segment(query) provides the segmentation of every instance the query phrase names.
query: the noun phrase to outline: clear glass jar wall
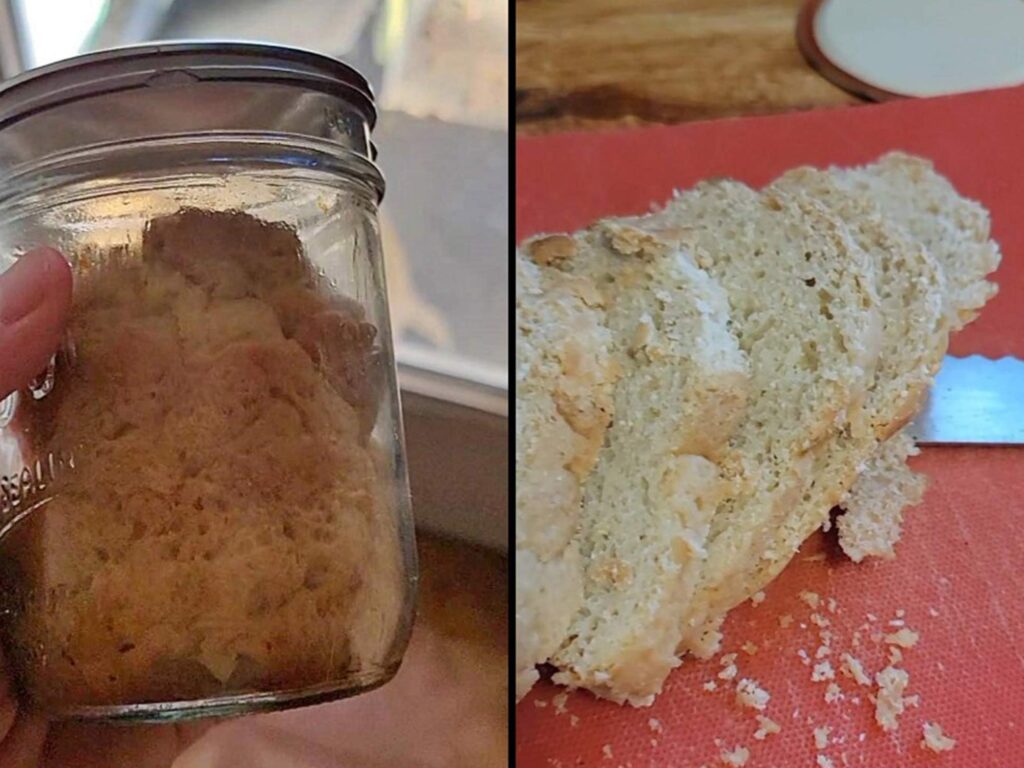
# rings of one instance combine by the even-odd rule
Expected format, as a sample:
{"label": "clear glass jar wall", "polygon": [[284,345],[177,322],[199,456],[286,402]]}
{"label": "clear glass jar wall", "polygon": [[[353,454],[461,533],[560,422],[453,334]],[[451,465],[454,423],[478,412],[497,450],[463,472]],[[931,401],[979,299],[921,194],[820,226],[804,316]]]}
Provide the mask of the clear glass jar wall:
{"label": "clear glass jar wall", "polygon": [[4,643],[18,684],[37,706],[57,715],[162,719],[284,706],[352,694],[389,680],[400,662],[410,628],[415,568],[398,403],[376,219],[376,189],[365,183],[366,163],[315,140],[206,132],[192,136],[140,139],[64,153],[20,172],[0,202],[0,271],[32,246],[53,245],[68,257],[76,279],[66,341],[48,372],[8,402],[0,424],[0,589]]}

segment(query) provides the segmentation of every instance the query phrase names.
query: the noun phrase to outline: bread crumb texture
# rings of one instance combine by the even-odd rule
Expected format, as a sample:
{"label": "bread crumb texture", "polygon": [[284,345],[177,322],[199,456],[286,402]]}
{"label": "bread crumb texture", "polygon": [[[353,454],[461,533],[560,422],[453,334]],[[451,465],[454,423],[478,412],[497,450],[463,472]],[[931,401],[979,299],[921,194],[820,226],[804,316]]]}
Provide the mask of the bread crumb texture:
{"label": "bread crumb texture", "polygon": [[781,730],[781,726],[773,720],[763,715],[757,715],[758,728],[754,734],[754,738],[758,740],[764,740],[767,736],[779,733]]}
{"label": "bread crumb texture", "polygon": [[889,666],[874,676],[878,687],[876,702],[875,719],[879,726],[886,731],[893,731],[899,728],[898,717],[904,713],[907,702],[903,694],[909,682],[909,674],[904,670]]}
{"label": "bread crumb texture", "polygon": [[750,754],[748,749],[742,746],[738,746],[731,750],[723,750],[720,756],[721,761],[723,765],[730,766],[736,768],[741,768],[747,764]]}
{"label": "bread crumb texture", "polygon": [[886,643],[908,649],[913,647],[918,641],[919,637],[918,633],[908,628],[903,627],[894,633],[886,635],[884,639]]}
{"label": "bread crumb texture", "polygon": [[756,680],[744,678],[737,684],[736,695],[737,703],[742,706],[762,711],[766,708],[767,704],[771,697],[769,693],[759,686]]}
{"label": "bread crumb texture", "polygon": [[814,729],[813,733],[814,741],[816,749],[821,750],[825,749],[828,745],[829,741],[829,737],[831,729],[827,726],[822,726]]}
{"label": "bread crumb texture", "polygon": [[240,214],[186,209],[148,223],[139,252],[116,249],[92,254],[77,275],[69,331],[74,354],[60,357],[54,391],[24,410],[35,456],[63,464],[52,486],[52,499],[7,538],[5,574],[18,599],[10,628],[23,684],[34,700],[59,707],[194,699],[229,692],[295,689],[374,676],[379,668],[398,662],[389,656],[402,608],[401,571],[389,461],[370,437],[383,384],[377,332],[358,303],[320,289],[293,230]]}
{"label": "bread crumb texture", "polygon": [[841,654],[841,672],[846,676],[851,678],[858,684],[864,686],[871,686],[871,679],[864,670],[862,662],[848,653]]}
{"label": "bread crumb texture", "polygon": [[950,751],[956,746],[956,740],[944,734],[940,725],[936,723],[925,722],[923,725],[923,738],[921,744],[922,748],[928,749],[934,752],[943,752]]}

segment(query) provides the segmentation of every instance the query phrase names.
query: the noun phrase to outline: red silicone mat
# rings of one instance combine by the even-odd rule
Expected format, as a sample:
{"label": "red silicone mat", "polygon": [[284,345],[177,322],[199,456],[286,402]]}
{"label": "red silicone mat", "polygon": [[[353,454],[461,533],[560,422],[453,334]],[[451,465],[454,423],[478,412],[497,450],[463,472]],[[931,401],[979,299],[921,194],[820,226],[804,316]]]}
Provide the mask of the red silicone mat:
{"label": "red silicone mat", "polygon": [[[927,448],[913,465],[932,479],[923,504],[909,512],[897,559],[856,565],[845,560],[821,534],[811,539],[758,605],[743,604],[726,620],[724,651],[738,652],[739,677],[755,678],[772,696],[764,713],[782,726],[781,733],[756,741],[754,712],[736,705],[734,687],[717,680],[719,660],[685,662],[650,709],[621,708],[578,691],[556,699],[561,690],[543,681],[516,709],[516,763],[522,766],[674,766],[720,765],[720,750],[747,746],[750,767],[815,766],[820,752],[836,766],[953,766],[971,768],[1024,765],[1024,531],[1024,448]],[[580,227],[600,215],[639,213],[668,198],[672,189],[714,176],[732,176],[759,186],[796,164],[858,164],[896,148],[930,157],[963,193],[987,205],[1005,258],[996,276],[1001,291],[976,322],[953,338],[952,354],[1024,355],[1024,87],[958,96],[770,117],[737,119],[613,133],[565,134],[517,140],[517,237]],[[885,644],[874,640],[902,610],[907,625],[921,634],[917,645],[902,652],[910,680],[906,694],[920,696],[919,706],[908,709],[897,732],[886,735],[875,725],[869,689],[836,674],[844,698],[826,704],[826,682],[814,683],[798,652],[815,655],[822,629],[811,621],[812,609],[798,595],[811,589],[823,597],[818,613],[830,623],[833,666],[843,651],[852,651],[872,674],[884,666]],[[958,743],[952,752],[937,755],[920,747],[924,721],[937,721]],[[815,748],[814,727],[831,727],[827,748]],[[715,679],[718,690],[705,692],[703,683]],[[747,642],[758,646],[754,655],[740,648]],[[779,618],[789,614],[794,623],[782,628]],[[825,599],[835,599],[835,613],[829,611]]]}

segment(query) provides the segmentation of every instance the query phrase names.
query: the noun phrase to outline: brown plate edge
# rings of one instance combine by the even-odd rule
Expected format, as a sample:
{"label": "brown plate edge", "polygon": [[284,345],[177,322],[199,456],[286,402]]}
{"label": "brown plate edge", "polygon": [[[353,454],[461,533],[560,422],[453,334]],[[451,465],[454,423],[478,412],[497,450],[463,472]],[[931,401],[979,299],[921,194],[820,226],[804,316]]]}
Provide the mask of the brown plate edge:
{"label": "brown plate edge", "polygon": [[809,0],[802,6],[798,15],[796,27],[796,37],[799,50],[809,65],[825,78],[840,88],[860,98],[878,102],[914,97],[889,91],[872,85],[858,78],[841,68],[828,58],[818,44],[814,34],[814,19],[821,7],[828,0]]}

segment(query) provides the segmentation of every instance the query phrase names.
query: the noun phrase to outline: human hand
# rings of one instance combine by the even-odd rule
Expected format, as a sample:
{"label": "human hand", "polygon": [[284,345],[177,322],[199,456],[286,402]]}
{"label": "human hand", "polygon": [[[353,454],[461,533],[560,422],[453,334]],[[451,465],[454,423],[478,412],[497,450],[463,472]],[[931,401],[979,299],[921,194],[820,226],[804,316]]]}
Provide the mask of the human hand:
{"label": "human hand", "polygon": [[[0,276],[0,399],[26,385],[47,366],[47,362],[59,345],[70,308],[72,278],[69,266],[63,257],[54,249],[38,249],[27,254]],[[18,768],[37,765],[46,732],[46,721],[37,716],[18,712],[17,702],[2,660],[0,658],[0,765]]]}
{"label": "human hand", "polygon": [[42,248],[28,253],[0,276],[0,400],[16,389],[26,386],[32,379],[46,368],[48,361],[59,345],[70,308],[72,281],[70,269],[65,259],[54,249]]}

